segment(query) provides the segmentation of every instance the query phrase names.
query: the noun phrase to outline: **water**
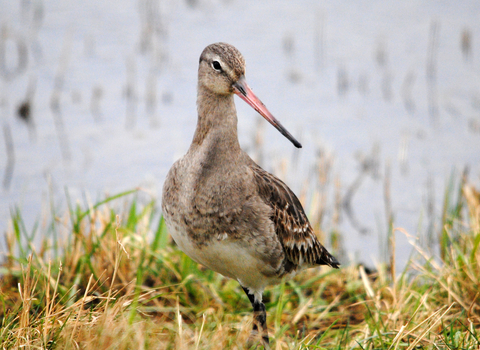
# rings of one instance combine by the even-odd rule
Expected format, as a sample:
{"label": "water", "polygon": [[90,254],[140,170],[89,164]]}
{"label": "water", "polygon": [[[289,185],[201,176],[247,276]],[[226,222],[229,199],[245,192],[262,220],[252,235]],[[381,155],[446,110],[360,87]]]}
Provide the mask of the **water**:
{"label": "water", "polygon": [[[264,132],[262,167],[278,173],[299,194],[307,181],[315,182],[314,166],[319,153],[333,162],[327,187],[325,227],[331,227],[335,197],[334,181],[339,181],[341,198],[348,201],[352,212],[342,210],[340,225],[346,253],[345,258],[370,264],[380,260],[387,224],[386,208],[390,205],[397,226],[416,236],[430,225],[438,226],[444,190],[453,170],[470,169],[470,181],[480,184],[480,21],[480,3],[476,1],[423,3],[370,1],[335,2],[243,1],[88,1],[28,1],[0,0],[0,115],[3,131],[0,136],[0,173],[3,183],[0,200],[0,231],[5,233],[12,206],[19,206],[29,228],[48,211],[51,200],[64,210],[66,189],[74,200],[94,199],[140,186],[153,196],[160,197],[163,180],[171,164],[188,149],[196,122],[196,74],[199,54],[210,42],[225,41],[237,46],[247,60],[247,81],[275,116],[304,146],[299,152],[273,128],[258,120],[253,110],[237,99],[240,141],[244,148],[252,151],[258,127]],[[397,264],[404,264],[411,249],[403,233],[397,235]],[[31,124],[18,117],[17,111],[28,95],[31,102]],[[14,153],[13,174],[8,180],[8,146],[10,134]],[[385,180],[390,180],[390,204],[385,203]],[[287,159],[287,171],[278,172],[280,160]],[[309,202],[314,194],[307,193],[305,198]],[[422,238],[426,245],[436,243]],[[6,249],[2,240],[0,250]]]}

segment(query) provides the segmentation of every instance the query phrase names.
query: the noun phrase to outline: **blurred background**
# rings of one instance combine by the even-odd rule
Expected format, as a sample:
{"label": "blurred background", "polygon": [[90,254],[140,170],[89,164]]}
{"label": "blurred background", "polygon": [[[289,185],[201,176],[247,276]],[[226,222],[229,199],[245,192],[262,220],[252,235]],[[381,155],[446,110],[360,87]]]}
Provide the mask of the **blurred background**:
{"label": "blurred background", "polygon": [[[91,0],[0,0],[0,217],[0,233],[6,233],[12,211],[21,211],[27,231],[47,226],[53,212],[67,212],[68,203],[92,203],[119,192],[139,187],[147,198],[159,198],[168,168],[189,148],[196,122],[196,86],[198,57],[206,45],[223,40],[237,47],[247,60],[247,81],[274,115],[304,145],[300,151],[238,98],[239,136],[243,148],[265,169],[280,176],[301,198],[313,222],[323,229],[326,244],[335,246],[343,262],[350,261],[372,265],[385,259],[391,227],[403,228],[396,233],[397,264],[403,265],[411,251],[408,235],[426,249],[434,249],[437,243],[446,192],[454,193],[463,173],[478,187],[480,183],[480,1],[348,1],[132,0],[103,1]],[[5,250],[5,241],[0,239],[0,253]]]}

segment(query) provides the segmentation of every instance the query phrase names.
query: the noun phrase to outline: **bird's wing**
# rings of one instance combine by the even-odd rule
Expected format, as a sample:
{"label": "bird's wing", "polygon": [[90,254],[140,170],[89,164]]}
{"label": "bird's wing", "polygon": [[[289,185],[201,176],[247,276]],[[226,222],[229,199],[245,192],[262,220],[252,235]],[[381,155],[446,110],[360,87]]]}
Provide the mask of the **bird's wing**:
{"label": "bird's wing", "polygon": [[251,168],[254,174],[255,179],[260,197],[272,208],[272,220],[274,224],[276,232],[283,246],[287,259],[296,265],[328,265],[338,269],[339,263],[318,240],[307,218],[300,201],[285,183],[273,175],[254,164]]}

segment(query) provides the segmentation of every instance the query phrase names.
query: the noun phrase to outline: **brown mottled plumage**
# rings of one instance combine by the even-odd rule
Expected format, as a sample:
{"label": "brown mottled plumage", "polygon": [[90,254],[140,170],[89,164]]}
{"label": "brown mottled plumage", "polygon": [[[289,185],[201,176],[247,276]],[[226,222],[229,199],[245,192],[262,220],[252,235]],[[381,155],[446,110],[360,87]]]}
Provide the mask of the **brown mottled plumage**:
{"label": "brown mottled plumage", "polygon": [[297,147],[301,147],[300,143],[271,115],[245,82],[245,62],[239,51],[229,44],[218,43],[207,46],[200,56],[198,78],[198,94],[197,99],[198,117],[197,126],[192,143],[186,155],[174,164],[168,174],[163,188],[162,209],[168,229],[178,246],[193,259],[211,269],[238,281],[246,293],[254,309],[254,324],[251,341],[260,333],[262,344],[268,348],[265,306],[262,302],[262,292],[267,285],[278,283],[283,277],[292,278],[299,270],[317,265],[328,265],[338,269],[339,263],[323,246],[317,239],[297,197],[282,181],[262,169],[240,148],[237,135],[237,119],[233,94],[237,94],[262,115]]}
{"label": "brown mottled plumage", "polygon": [[258,188],[258,194],[271,206],[274,211],[272,218],[275,225],[275,230],[281,241],[287,261],[292,263],[295,269],[304,265],[314,266],[315,265],[327,265],[336,268],[340,265],[338,262],[326,249],[318,240],[305,214],[302,206],[295,194],[289,189],[285,183],[256,165],[252,167]]}

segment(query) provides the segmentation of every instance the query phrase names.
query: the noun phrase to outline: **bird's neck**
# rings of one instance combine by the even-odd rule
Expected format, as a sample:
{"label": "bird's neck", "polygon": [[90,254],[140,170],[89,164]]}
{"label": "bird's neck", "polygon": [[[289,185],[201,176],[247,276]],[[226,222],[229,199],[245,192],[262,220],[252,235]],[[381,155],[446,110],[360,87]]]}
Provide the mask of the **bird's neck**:
{"label": "bird's neck", "polygon": [[240,151],[240,146],[238,141],[237,126],[237,117],[233,94],[225,95],[220,95],[211,91],[199,84],[198,89],[197,101],[198,119],[196,129],[192,143],[191,148],[214,148],[219,152],[225,152],[230,155],[234,152]]}

